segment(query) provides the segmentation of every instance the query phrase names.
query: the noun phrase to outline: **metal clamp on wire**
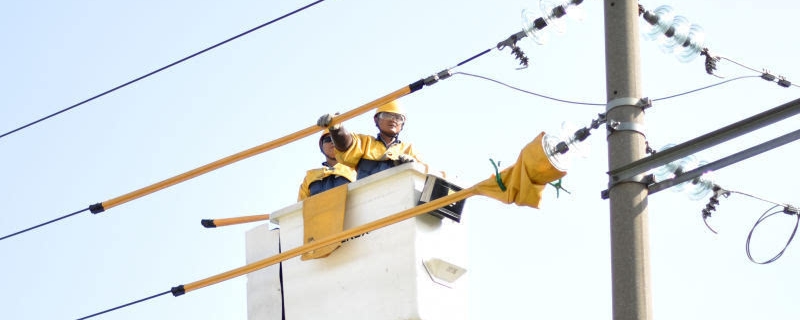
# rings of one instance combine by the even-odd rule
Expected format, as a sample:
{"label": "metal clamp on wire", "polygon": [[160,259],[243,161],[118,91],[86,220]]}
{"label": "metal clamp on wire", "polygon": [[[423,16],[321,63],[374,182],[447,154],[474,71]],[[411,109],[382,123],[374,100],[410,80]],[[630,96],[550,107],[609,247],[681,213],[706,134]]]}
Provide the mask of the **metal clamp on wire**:
{"label": "metal clamp on wire", "polygon": [[[511,52],[518,61],[521,67],[517,69],[523,69],[528,67],[529,63],[529,59],[522,50],[521,48],[516,45],[519,40],[527,36],[526,32],[523,30],[510,36],[505,40],[499,42],[496,46],[498,50],[502,50],[506,47],[511,47]],[[535,21],[538,29],[544,28],[546,24],[542,18],[540,18]],[[540,20],[542,24],[539,24]]]}
{"label": "metal clamp on wire", "polygon": [[451,76],[450,69],[446,69],[444,70],[439,72],[439,73],[432,75],[428,77],[423,80],[425,86],[429,86],[434,84],[438,82],[439,80],[443,80],[448,78]]}
{"label": "metal clamp on wire", "polygon": [[613,176],[610,178],[609,185],[608,189],[601,191],[601,199],[605,200],[609,199],[609,190],[615,186],[621,183],[633,182],[637,183],[641,183],[645,185],[649,185],[655,182],[655,178],[653,174],[640,174],[630,178],[622,180],[616,180]]}
{"label": "metal clamp on wire", "polygon": [[[504,49],[506,47],[515,47],[517,42],[523,38],[527,36],[524,30],[513,34],[506,39],[498,43],[496,46],[497,49],[500,50]],[[543,29],[544,25],[542,25]],[[541,21],[544,22],[544,20]]]}

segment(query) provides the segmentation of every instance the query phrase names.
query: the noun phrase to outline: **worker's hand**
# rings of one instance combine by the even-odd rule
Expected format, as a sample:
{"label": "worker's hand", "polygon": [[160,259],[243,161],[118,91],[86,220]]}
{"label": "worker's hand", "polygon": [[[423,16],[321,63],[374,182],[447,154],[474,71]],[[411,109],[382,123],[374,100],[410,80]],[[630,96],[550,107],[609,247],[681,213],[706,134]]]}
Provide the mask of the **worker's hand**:
{"label": "worker's hand", "polygon": [[397,163],[400,164],[408,163],[411,162],[415,162],[415,160],[412,156],[405,154],[402,154],[398,155]]}
{"label": "worker's hand", "polygon": [[334,115],[330,113],[329,113],[322,115],[317,121],[317,125],[320,127],[324,128],[328,128],[330,124],[333,119]]}
{"label": "worker's hand", "polygon": [[338,112],[334,114],[332,114],[328,113],[323,115],[317,120],[317,124],[319,127],[326,128],[333,130],[337,130],[339,129],[341,125],[339,124],[333,125],[335,126],[330,127],[330,124],[335,116],[340,114]]}

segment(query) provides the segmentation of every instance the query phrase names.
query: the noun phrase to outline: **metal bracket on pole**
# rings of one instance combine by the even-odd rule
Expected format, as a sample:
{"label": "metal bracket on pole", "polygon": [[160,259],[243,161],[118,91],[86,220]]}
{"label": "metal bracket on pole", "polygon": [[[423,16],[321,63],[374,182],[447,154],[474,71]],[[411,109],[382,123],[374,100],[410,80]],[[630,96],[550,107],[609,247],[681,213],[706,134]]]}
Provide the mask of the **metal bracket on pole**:
{"label": "metal bracket on pole", "polygon": [[[641,108],[643,110],[652,106],[652,102],[648,97],[643,98],[623,97],[624,98],[619,98],[609,101],[606,105],[606,115],[612,110],[618,107],[625,106],[632,106]],[[642,123],[628,122],[624,122],[608,119],[607,122],[607,137],[617,131],[634,131],[646,137],[646,126]]]}
{"label": "metal bracket on pole", "polygon": [[689,181],[701,176],[706,172],[713,171],[723,168],[762,153],[800,139],[800,129],[794,131],[752,147],[686,172],[679,174],[673,178],[648,185],[648,193],[652,194],[679,184],[684,182]]}
{"label": "metal bracket on pole", "polygon": [[626,165],[607,172],[612,178],[621,181],[655,168],[727,141],[766,126],[777,122],[795,115],[800,114],[800,98],[729,125],[719,129],[664,150]]}
{"label": "metal bracket on pole", "polygon": [[611,135],[614,131],[634,131],[646,137],[646,125],[642,123],[630,122],[621,122],[614,120],[607,120],[607,136]]}
{"label": "metal bracket on pole", "polygon": [[606,105],[606,110],[607,112],[617,107],[624,106],[634,106],[639,107],[643,110],[648,108],[652,106],[652,100],[646,97],[642,98],[625,97],[623,98],[619,98],[609,101]]}
{"label": "metal bracket on pole", "polygon": [[[796,130],[781,136],[773,139],[718,160],[680,174],[673,178],[662,181],[656,182],[652,174],[645,175],[641,174],[635,175],[629,178],[623,176],[611,174],[609,188],[601,192],[601,199],[609,199],[609,189],[615,185],[624,182],[636,182],[645,183],[648,187],[648,194],[653,194],[681,183],[686,182],[701,176],[706,172],[713,171],[720,169],[778,147],[800,139],[800,130]],[[654,159],[646,161],[652,162],[657,161],[662,162]]]}
{"label": "metal bracket on pole", "polygon": [[613,187],[617,185],[617,184],[630,182],[641,183],[645,185],[650,185],[654,183],[655,179],[653,174],[641,174],[622,180],[615,180],[611,176],[608,189],[601,191],[601,199],[605,200],[609,199],[609,190]]}

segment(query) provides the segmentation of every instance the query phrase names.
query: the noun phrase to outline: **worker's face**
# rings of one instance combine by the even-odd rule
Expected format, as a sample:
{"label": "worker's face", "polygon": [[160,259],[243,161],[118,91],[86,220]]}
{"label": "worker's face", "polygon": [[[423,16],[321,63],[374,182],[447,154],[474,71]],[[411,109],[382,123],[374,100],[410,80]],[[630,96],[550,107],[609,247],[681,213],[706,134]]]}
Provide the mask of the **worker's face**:
{"label": "worker's face", "polygon": [[329,134],[322,139],[322,150],[326,157],[332,159],[336,158],[335,157],[335,150],[334,145]]}
{"label": "worker's face", "polygon": [[393,136],[399,134],[403,127],[404,123],[404,116],[395,113],[385,112],[380,112],[376,117],[377,124],[381,132]]}

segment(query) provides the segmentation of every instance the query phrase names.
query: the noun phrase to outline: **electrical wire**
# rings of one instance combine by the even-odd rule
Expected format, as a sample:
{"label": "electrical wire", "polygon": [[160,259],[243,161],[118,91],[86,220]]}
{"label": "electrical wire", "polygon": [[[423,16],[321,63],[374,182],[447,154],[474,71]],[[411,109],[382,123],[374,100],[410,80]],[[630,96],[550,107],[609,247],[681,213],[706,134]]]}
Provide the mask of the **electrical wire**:
{"label": "electrical wire", "polygon": [[[793,240],[794,237],[800,224],[800,213],[798,209],[788,204],[784,204],[773,201],[747,193],[739,191],[723,189],[719,189],[723,191],[716,193],[725,195],[726,197],[731,194],[737,194],[742,195],[772,204],[773,206],[766,210],[755,223],[747,236],[745,249],[748,259],[752,262],[758,264],[768,264],[773,262],[780,258]],[[762,223],[765,220],[773,216],[778,213],[784,213],[797,216],[794,228],[782,250],[770,259],[763,261],[756,261],[752,256],[750,246],[753,234],[758,225]],[[774,211],[772,211],[780,206],[783,209]],[[704,214],[704,221],[706,217]],[[707,210],[709,210],[707,205]],[[712,231],[717,232],[712,229]]]}
{"label": "electrical wire", "polygon": [[[164,180],[105,201],[91,205],[82,211],[88,210],[95,214],[100,213],[119,205],[139,198],[228,165],[233,163],[282,146],[322,130],[319,126],[314,125],[285,136],[248,149],[196,168]],[[372,109],[436,83],[451,76],[448,68],[440,72],[414,82],[401,88],[352,110],[346,112],[335,117],[333,124],[345,121]],[[13,234],[0,239],[1,240],[34,228],[42,226],[78,213],[78,212],[65,216]],[[491,51],[489,48],[459,63],[457,67],[466,63]]]}
{"label": "electrical wire", "polygon": [[489,48],[457,64],[454,68],[457,67],[461,66],[493,50],[493,48]]}
{"label": "electrical wire", "polygon": [[[706,56],[705,65],[705,71],[709,74],[719,78],[725,78],[713,73],[717,69],[716,62],[723,59],[733,63],[744,68],[761,74],[762,78],[771,82],[776,82],[779,86],[787,88],[791,86],[800,87],[800,86],[793,84],[788,80],[781,76],[776,77],[765,70],[760,71],[723,56],[713,55],[709,52],[709,48],[704,48],[699,51],[701,56]],[[672,22],[660,21],[665,16],[646,10],[643,5],[638,4],[638,13],[644,21],[655,28],[659,28],[669,23],[669,27],[658,31],[668,38],[675,40],[675,28],[678,23],[675,19]],[[697,44],[692,38],[692,34],[684,34],[688,39],[678,41],[693,50],[698,49]]]}
{"label": "electrical wire", "polygon": [[[741,67],[755,72],[761,74],[764,79],[769,81],[773,83],[774,79],[769,79],[763,76],[770,75],[772,74],[765,70],[757,70],[751,67],[745,65],[739,62],[733,60],[729,58],[721,56],[717,56],[717,58],[726,60]],[[800,87],[796,84],[791,84],[790,82],[789,86]],[[786,80],[782,77],[777,77],[780,79],[785,81]],[[776,81],[780,86],[781,83]]]}
{"label": "electrical wire", "polygon": [[769,200],[750,194],[738,191],[730,190],[725,190],[728,192],[734,194],[738,194],[753,198],[759,200],[766,202],[767,202],[776,206],[781,206],[785,207],[789,205],[783,204],[779,203]]}
{"label": "electrical wire", "polygon": [[[501,81],[484,76],[463,72],[454,72],[453,75],[459,74],[477,78],[493,82],[521,92],[533,95],[539,97],[565,103],[572,104],[596,106],[604,106],[607,104],[596,103],[580,102],[560,99],[551,97],[536,93],[510,85]],[[652,99],[652,101],[656,101],[669,99],[703,90],[737,80],[748,78],[760,78],[760,76],[740,76],[740,77],[729,79],[718,83],[692,90],[656,99]]]}
{"label": "electrical wire", "polygon": [[[521,92],[548,99],[564,103],[573,104],[597,106],[603,106],[606,104],[595,103],[579,102],[560,99],[555,98],[539,94],[519,88],[491,78],[479,75],[463,72],[454,72],[452,75],[460,74],[477,78],[493,82]],[[85,209],[60,217],[38,225],[28,228],[0,238],[2,240],[37,228],[77,214],[91,209],[91,207]],[[716,84],[693,90],[667,97],[655,99],[651,100],[654,101],[663,100],[694,92],[705,89],[732,81],[745,78],[757,77],[759,76],[743,76],[736,78],[730,79]],[[463,61],[454,67],[453,68],[460,66],[466,63],[491,51],[491,49],[487,49]],[[102,209],[97,212],[101,212],[105,209]]]}
{"label": "electrical wire", "polygon": [[[753,226],[748,235],[746,243],[746,253],[749,260],[757,264],[768,264],[774,262],[782,256],[794,237],[800,224],[800,215],[796,210],[784,205],[774,205],[774,206],[765,211]],[[791,234],[782,250],[770,259],[761,262],[757,261],[752,257],[750,247],[751,240],[753,233],[758,225],[768,218],[779,213],[785,213],[794,215],[797,217],[794,228]],[[778,207],[783,207],[783,209],[771,212],[769,212]]]}
{"label": "electrical wire", "polygon": [[169,290],[141,299],[125,304],[109,309],[100,312],[87,316],[80,318],[76,320],[81,320],[90,318],[119,309],[135,304],[149,300],[172,292],[172,290]]}
{"label": "electrical wire", "polygon": [[660,98],[652,99],[652,101],[656,101],[669,99],[688,94],[714,87],[720,85],[736,80],[738,80],[748,78],[760,78],[760,76],[742,76],[730,79],[714,84],[696,89],[664,97]]}
{"label": "electrical wire", "polygon": [[243,36],[304,10],[317,4],[325,0],[318,0],[316,1],[270,21],[248,30],[235,36],[202,50],[167,65],[156,70],[139,77],[85,100],[42,118],[0,135],[0,139],[14,133],[70,110],[108,94],[122,88],[146,78],[157,73],[202,54]]}
{"label": "electrical wire", "polygon": [[606,104],[595,103],[579,102],[559,99],[543,95],[522,89],[505,83],[491,78],[479,75],[463,72],[454,72],[453,75],[461,74],[462,75],[478,78],[493,82],[521,92],[536,96],[543,98],[552,100],[564,103],[573,104],[583,105],[600,106],[605,106]]}
{"label": "electrical wire", "polygon": [[0,241],[22,233],[32,230],[51,223],[67,218],[86,211],[90,210],[90,208],[86,208],[66,215],[46,222],[37,225],[2,237],[0,237]]}
{"label": "electrical wire", "polygon": [[726,57],[721,56],[717,56],[718,58],[726,60],[735,64],[746,69],[753,71],[757,73],[761,73],[761,71],[747,66],[738,62],[733,60]]}
{"label": "electrical wire", "polygon": [[[170,293],[175,297],[250,273],[282,262],[287,260],[324,247],[350,239],[354,239],[374,231],[432,211],[466,199],[473,196],[485,194],[485,190],[479,183],[471,187],[454,192],[385,217],[336,233],[331,234],[294,248],[286,250],[280,250],[280,253],[197,281],[172,287],[171,289],[158,294],[96,313],[77,320],[82,320],[125,307]],[[491,180],[486,179],[483,183]]]}

